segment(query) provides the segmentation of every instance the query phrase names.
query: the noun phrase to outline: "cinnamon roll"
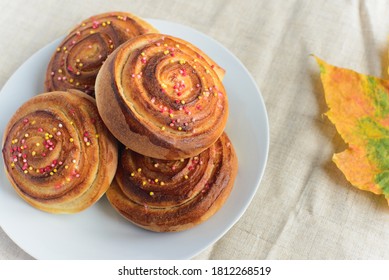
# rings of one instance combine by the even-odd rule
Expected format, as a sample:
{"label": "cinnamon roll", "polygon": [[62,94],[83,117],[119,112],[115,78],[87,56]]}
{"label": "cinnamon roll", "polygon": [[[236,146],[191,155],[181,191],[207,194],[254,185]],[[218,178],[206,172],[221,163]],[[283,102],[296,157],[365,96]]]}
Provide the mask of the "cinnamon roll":
{"label": "cinnamon roll", "polygon": [[116,171],[118,154],[117,142],[107,129],[99,116],[94,99],[83,92],[73,90],[69,92],[56,92],[39,94],[28,101],[19,108],[12,117],[7,126],[4,134],[2,151],[6,173],[13,187],[20,196],[34,207],[47,212],[56,213],[74,213],[86,209],[100,199],[110,185]]}
{"label": "cinnamon roll", "polygon": [[119,12],[112,12],[93,16],[84,21],[69,32],[65,39],[58,46],[49,63],[46,74],[45,85],[45,90],[48,91],[74,89],[78,89],[94,97],[94,86],[96,76],[102,64],[110,53],[120,45],[130,39],[142,34],[154,32],[158,32],[154,27],[142,19],[129,13]]}
{"label": "cinnamon roll", "polygon": [[238,170],[238,161],[233,147],[225,132],[213,145],[198,155],[193,157],[179,160],[162,160],[143,156],[129,149],[122,149],[119,158],[118,169],[114,180],[106,195],[110,203],[124,218],[141,227],[155,232],[178,231],[188,229],[205,221],[223,206],[231,191]]}
{"label": "cinnamon roll", "polygon": [[225,127],[228,116],[228,102],[225,90],[221,81],[224,71],[204,53],[190,43],[178,38],[161,34],[145,34],[128,41],[120,46],[116,51],[112,53],[102,67],[96,79],[96,100],[100,115],[111,132],[121,143],[138,153],[151,157],[170,160],[191,157],[197,155],[212,145],[221,135]]}

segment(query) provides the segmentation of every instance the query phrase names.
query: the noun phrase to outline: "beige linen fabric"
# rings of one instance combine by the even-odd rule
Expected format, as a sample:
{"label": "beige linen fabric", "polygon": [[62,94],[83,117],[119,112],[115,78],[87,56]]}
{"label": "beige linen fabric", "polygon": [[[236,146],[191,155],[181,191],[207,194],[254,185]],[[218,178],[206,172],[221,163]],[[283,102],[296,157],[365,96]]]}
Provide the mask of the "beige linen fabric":
{"label": "beige linen fabric", "polygon": [[[317,0],[313,1],[291,0],[213,0],[181,1],[177,0],[155,1],[148,0],[116,1],[93,0],[83,1],[29,1],[13,0],[0,2],[0,86],[4,85],[13,72],[33,53],[68,31],[76,23],[91,15],[107,11],[120,10],[132,12],[142,17],[162,19],[180,23],[196,29],[216,39],[236,55],[250,71],[262,92],[267,107],[270,125],[270,150],[267,166],[260,187],[247,211],[228,233],[217,242],[198,255],[193,259],[389,259],[389,208],[384,197],[360,191],[352,187],[331,161],[332,154],[343,150],[345,145],[328,119],[322,115],[327,109],[325,104],[317,65],[310,54],[315,54],[332,64],[354,69],[360,72],[388,78],[386,69],[388,65],[387,53],[389,30],[389,1]],[[4,232],[0,229],[0,259],[31,259]]]}

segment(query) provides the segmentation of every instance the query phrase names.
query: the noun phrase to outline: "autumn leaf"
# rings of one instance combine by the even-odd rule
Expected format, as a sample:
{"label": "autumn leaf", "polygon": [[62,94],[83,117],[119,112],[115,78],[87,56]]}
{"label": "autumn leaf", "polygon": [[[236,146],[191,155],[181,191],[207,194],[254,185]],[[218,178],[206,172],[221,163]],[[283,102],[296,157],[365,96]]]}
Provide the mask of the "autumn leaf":
{"label": "autumn leaf", "polygon": [[330,110],[326,114],[348,146],[345,151],[334,154],[333,160],[351,184],[357,188],[379,194],[383,194],[389,202],[389,81],[368,75],[364,75],[351,70],[333,66],[316,57],[315,57],[320,67],[321,78],[324,89],[326,102]]}

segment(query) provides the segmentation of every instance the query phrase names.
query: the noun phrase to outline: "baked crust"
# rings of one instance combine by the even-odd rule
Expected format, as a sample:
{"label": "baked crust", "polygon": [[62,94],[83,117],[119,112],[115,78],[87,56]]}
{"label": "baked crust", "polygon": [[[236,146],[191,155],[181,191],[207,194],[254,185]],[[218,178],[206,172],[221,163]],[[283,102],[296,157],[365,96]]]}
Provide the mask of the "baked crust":
{"label": "baked crust", "polygon": [[118,149],[116,140],[107,129],[99,116],[94,99],[86,94],[75,89],[68,92],[54,92],[39,94],[22,105],[13,115],[6,128],[3,140],[2,150],[7,177],[18,194],[31,205],[43,211],[54,213],[73,213],[81,211],[89,207],[99,200],[111,183],[117,168]]}
{"label": "baked crust", "polygon": [[156,33],[159,31],[142,19],[130,13],[120,12],[110,12],[93,16],[74,27],[58,46],[51,59],[47,67],[45,83],[45,91],[49,91],[73,89],[78,89],[94,97],[94,86],[96,76],[102,64],[110,53],[120,45],[126,41],[142,34],[149,33]]}
{"label": "baked crust", "polygon": [[114,136],[127,147],[141,154],[151,157],[171,160],[191,157],[200,153],[212,145],[222,134],[228,118],[228,104],[227,95],[220,79],[224,71],[204,53],[190,43],[174,37],[162,34],[145,34],[128,41],[122,45],[110,55],[100,70],[96,80],[96,100],[100,115]]}
{"label": "baked crust", "polygon": [[128,149],[122,149],[116,176],[106,194],[111,205],[124,217],[131,222],[145,229],[158,232],[177,231],[186,230],[207,220],[220,209],[230,195],[238,169],[238,161],[233,147],[225,132],[211,147],[197,156],[183,160],[168,161],[145,157]]}

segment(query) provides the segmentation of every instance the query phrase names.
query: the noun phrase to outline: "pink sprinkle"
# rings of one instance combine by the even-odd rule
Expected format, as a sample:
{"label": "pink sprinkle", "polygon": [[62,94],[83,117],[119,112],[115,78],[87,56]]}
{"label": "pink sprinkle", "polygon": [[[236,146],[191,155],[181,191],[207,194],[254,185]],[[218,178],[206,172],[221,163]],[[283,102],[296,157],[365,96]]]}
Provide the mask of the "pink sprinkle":
{"label": "pink sprinkle", "polygon": [[76,174],[75,177],[79,178],[80,176],[80,174]]}
{"label": "pink sprinkle", "polygon": [[64,163],[61,161],[59,161],[58,164],[61,165]]}
{"label": "pink sprinkle", "polygon": [[94,29],[98,28],[99,24],[99,22],[97,21],[93,21],[92,28]]}
{"label": "pink sprinkle", "polygon": [[38,128],[38,132],[43,132],[43,128]]}
{"label": "pink sprinkle", "polygon": [[157,42],[156,45],[157,46],[159,47],[161,44],[160,42]]}
{"label": "pink sprinkle", "polygon": [[134,73],[130,76],[133,78],[135,78],[136,75]]}
{"label": "pink sprinkle", "polygon": [[59,81],[63,79],[60,77],[57,78]]}
{"label": "pink sprinkle", "polygon": [[24,124],[28,123],[29,121],[26,117],[23,121]]}
{"label": "pink sprinkle", "polygon": [[91,49],[92,47],[92,45],[88,45],[88,48]]}
{"label": "pink sprinkle", "polygon": [[62,135],[61,134],[61,132],[59,131],[55,134],[58,136]]}
{"label": "pink sprinkle", "polygon": [[71,67],[73,66],[68,65],[70,66],[67,67],[68,71],[73,72],[75,70]]}
{"label": "pink sprinkle", "polygon": [[56,74],[53,72],[51,72],[51,76],[54,76]]}
{"label": "pink sprinkle", "polygon": [[83,138],[84,142],[88,142],[88,138],[86,136]]}

